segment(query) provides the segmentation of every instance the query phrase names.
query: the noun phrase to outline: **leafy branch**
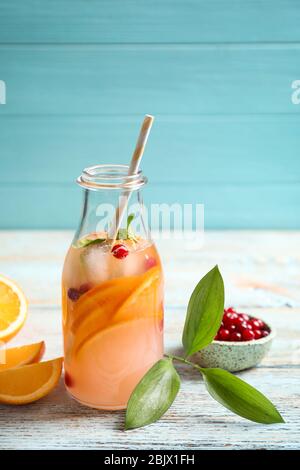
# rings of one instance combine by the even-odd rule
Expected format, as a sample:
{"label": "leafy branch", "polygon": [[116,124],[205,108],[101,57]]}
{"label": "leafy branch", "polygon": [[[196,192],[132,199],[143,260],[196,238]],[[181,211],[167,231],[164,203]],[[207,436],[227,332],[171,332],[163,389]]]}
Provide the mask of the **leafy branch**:
{"label": "leafy branch", "polygon": [[181,382],[180,378],[172,362],[177,361],[183,363],[187,366],[196,369],[203,378],[207,390],[212,397],[222,405],[236,414],[251,421],[265,424],[280,423],[284,422],[283,418],[269,399],[249,384],[227,371],[216,368],[202,368],[186,358],[205,347],[212,342],[221,324],[224,308],[224,286],[222,277],[216,265],[212,270],[207,273],[196,286],[189,301],[182,339],[185,355],[184,357],[171,355],[167,355],[156,363],[144,376],[133,391],[129,400],[127,408],[125,426],[126,430],[145,426],[154,422],[161,418],[170,407],[178,394]]}

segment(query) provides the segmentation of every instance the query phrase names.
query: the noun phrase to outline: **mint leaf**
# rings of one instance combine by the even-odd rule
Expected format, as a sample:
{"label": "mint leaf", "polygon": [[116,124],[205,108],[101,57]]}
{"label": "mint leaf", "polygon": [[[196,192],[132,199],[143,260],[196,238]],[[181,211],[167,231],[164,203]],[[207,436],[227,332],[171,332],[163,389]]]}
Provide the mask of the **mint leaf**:
{"label": "mint leaf", "polygon": [[124,239],[123,240],[129,239],[130,240],[136,241],[136,238],[134,233],[130,227],[131,224],[135,217],[135,216],[133,213],[128,215],[127,220],[126,228],[123,228],[119,229],[116,240]]}
{"label": "mint leaf", "polygon": [[211,396],[222,405],[236,414],[252,421],[265,424],[280,423],[284,422],[282,417],[270,400],[252,386],[225,370],[215,368],[209,369],[200,368],[206,387]]}
{"label": "mint leaf", "polygon": [[188,306],[182,339],[183,344],[186,355],[189,356],[202,349],[212,342],[218,330],[222,320],[224,309],[224,286],[222,277],[217,265],[212,270],[207,273],[200,281],[195,288],[190,298]]}
{"label": "mint leaf", "polygon": [[126,413],[125,430],[141,427],[148,425],[158,420],[169,408],[175,399],[180,388],[180,378],[176,371],[170,358],[159,360],[144,376],[131,394],[128,404]]}
{"label": "mint leaf", "polygon": [[128,230],[131,224],[135,217],[136,216],[132,213],[131,215],[130,213],[127,219],[127,230]]}
{"label": "mint leaf", "polygon": [[85,238],[78,240],[73,246],[76,248],[84,248],[91,245],[94,245],[103,243],[103,242],[107,240],[103,238],[92,239],[86,238]]}
{"label": "mint leaf", "polygon": [[122,228],[120,229],[119,229],[116,239],[118,240],[122,239],[124,240],[128,239],[128,232],[126,228]]}

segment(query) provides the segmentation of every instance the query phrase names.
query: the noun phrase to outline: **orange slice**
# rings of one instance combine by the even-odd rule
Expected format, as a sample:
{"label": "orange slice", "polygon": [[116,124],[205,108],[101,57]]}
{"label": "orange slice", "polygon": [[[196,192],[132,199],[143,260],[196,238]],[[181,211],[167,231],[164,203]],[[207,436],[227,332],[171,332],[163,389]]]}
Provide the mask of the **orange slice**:
{"label": "orange slice", "polygon": [[[86,303],[86,309],[78,316],[73,325],[74,340],[71,346],[74,351],[78,350],[85,341],[106,327],[116,323],[144,317],[155,316],[154,312],[159,310],[159,304],[155,310],[157,291],[157,285],[160,281],[161,274],[159,268],[153,268],[141,276],[135,276],[120,278],[110,281],[110,286],[107,285],[105,289],[96,288],[88,292],[91,296]],[[92,294],[93,290],[95,291],[94,300]],[[88,309],[93,305],[92,310]]]}
{"label": "orange slice", "polygon": [[35,364],[27,365],[17,368],[7,370],[0,372],[0,403],[16,405],[22,405],[36,401],[42,398],[48,394],[54,389],[58,382],[62,371],[62,358],[58,358],[50,361]]}
{"label": "orange slice", "polygon": [[40,361],[45,351],[45,344],[43,340],[42,342],[26,345],[24,346],[7,349],[3,352],[3,363],[1,363],[1,356],[0,359],[0,372],[4,370],[22,366]]}
{"label": "orange slice", "polygon": [[1,275],[0,276],[0,340],[5,342],[14,337],[23,325],[27,315],[27,301],[23,292],[14,282]]}
{"label": "orange slice", "polygon": [[75,384],[78,383],[82,400],[91,403],[99,403],[99,396],[104,406],[110,406],[112,400],[125,406],[134,387],[145,373],[163,354],[162,337],[158,335],[154,318],[144,318],[142,319],[117,324],[100,331],[84,343],[78,352],[74,368],[77,374],[74,380]]}
{"label": "orange slice", "polygon": [[83,318],[89,313],[89,315],[92,311],[110,307],[110,310],[115,310],[137,287],[140,283],[140,276],[130,276],[132,277],[115,278],[100,284],[83,295],[80,298],[75,305],[73,313],[73,323],[80,323]]}
{"label": "orange slice", "polygon": [[73,315],[75,319],[72,324],[71,330],[73,334],[70,338],[67,344],[67,355],[69,358],[69,353],[86,339],[95,333],[104,328],[109,324],[115,313],[125,300],[136,288],[140,282],[139,276],[133,276],[116,279],[106,282],[84,294],[76,304]]}
{"label": "orange slice", "polygon": [[132,292],[118,310],[113,318],[113,324],[140,318],[162,316],[162,309],[160,308],[162,300],[163,290],[161,269],[157,268],[153,268],[144,275],[143,281],[139,286],[139,287]]}

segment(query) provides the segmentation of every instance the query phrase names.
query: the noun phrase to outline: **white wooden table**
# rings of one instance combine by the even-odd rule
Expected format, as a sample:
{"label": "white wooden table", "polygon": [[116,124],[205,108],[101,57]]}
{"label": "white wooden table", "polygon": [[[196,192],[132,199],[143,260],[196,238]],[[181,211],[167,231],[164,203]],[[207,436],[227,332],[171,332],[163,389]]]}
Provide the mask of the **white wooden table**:
{"label": "white wooden table", "polygon": [[[244,372],[239,375],[266,394],[276,405],[286,420],[285,424],[268,426],[252,423],[232,414],[211,399],[197,373],[180,366],[183,377],[182,389],[171,409],[159,422],[145,428],[127,432],[123,432],[124,412],[103,412],[83,407],[68,397],[61,382],[58,388],[47,397],[31,405],[20,407],[0,406],[0,449],[212,449],[300,449],[300,232],[219,231],[207,233],[203,248],[194,243],[182,243],[174,240],[157,242],[164,263],[166,280],[166,313],[165,346],[167,352],[179,352],[181,345],[181,329],[189,296],[197,281],[215,264],[219,265],[225,281],[227,305],[233,305],[244,311],[264,318],[277,329],[278,334],[270,354],[259,367]],[[2,231],[0,235],[0,271],[20,283],[30,301],[29,317],[25,327],[11,344],[21,344],[45,339],[47,346],[46,359],[62,354],[60,310],[60,274],[65,253],[72,236],[69,231]]]}

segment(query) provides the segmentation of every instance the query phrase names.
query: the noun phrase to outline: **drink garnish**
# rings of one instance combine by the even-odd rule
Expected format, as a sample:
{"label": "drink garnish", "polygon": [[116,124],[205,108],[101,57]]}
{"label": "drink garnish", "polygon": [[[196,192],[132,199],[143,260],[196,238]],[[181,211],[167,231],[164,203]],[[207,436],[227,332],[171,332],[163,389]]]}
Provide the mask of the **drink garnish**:
{"label": "drink garnish", "polygon": [[133,214],[129,214],[127,218],[127,221],[126,228],[123,228],[119,229],[118,234],[116,238],[116,240],[131,240],[135,242],[137,242],[138,241],[131,227],[130,226],[135,217],[135,215]]}
{"label": "drink garnish", "polygon": [[107,240],[104,238],[97,238],[91,239],[87,237],[86,237],[79,240],[74,244],[73,245],[74,248],[84,248],[91,245],[95,245],[103,243],[103,242]]}

